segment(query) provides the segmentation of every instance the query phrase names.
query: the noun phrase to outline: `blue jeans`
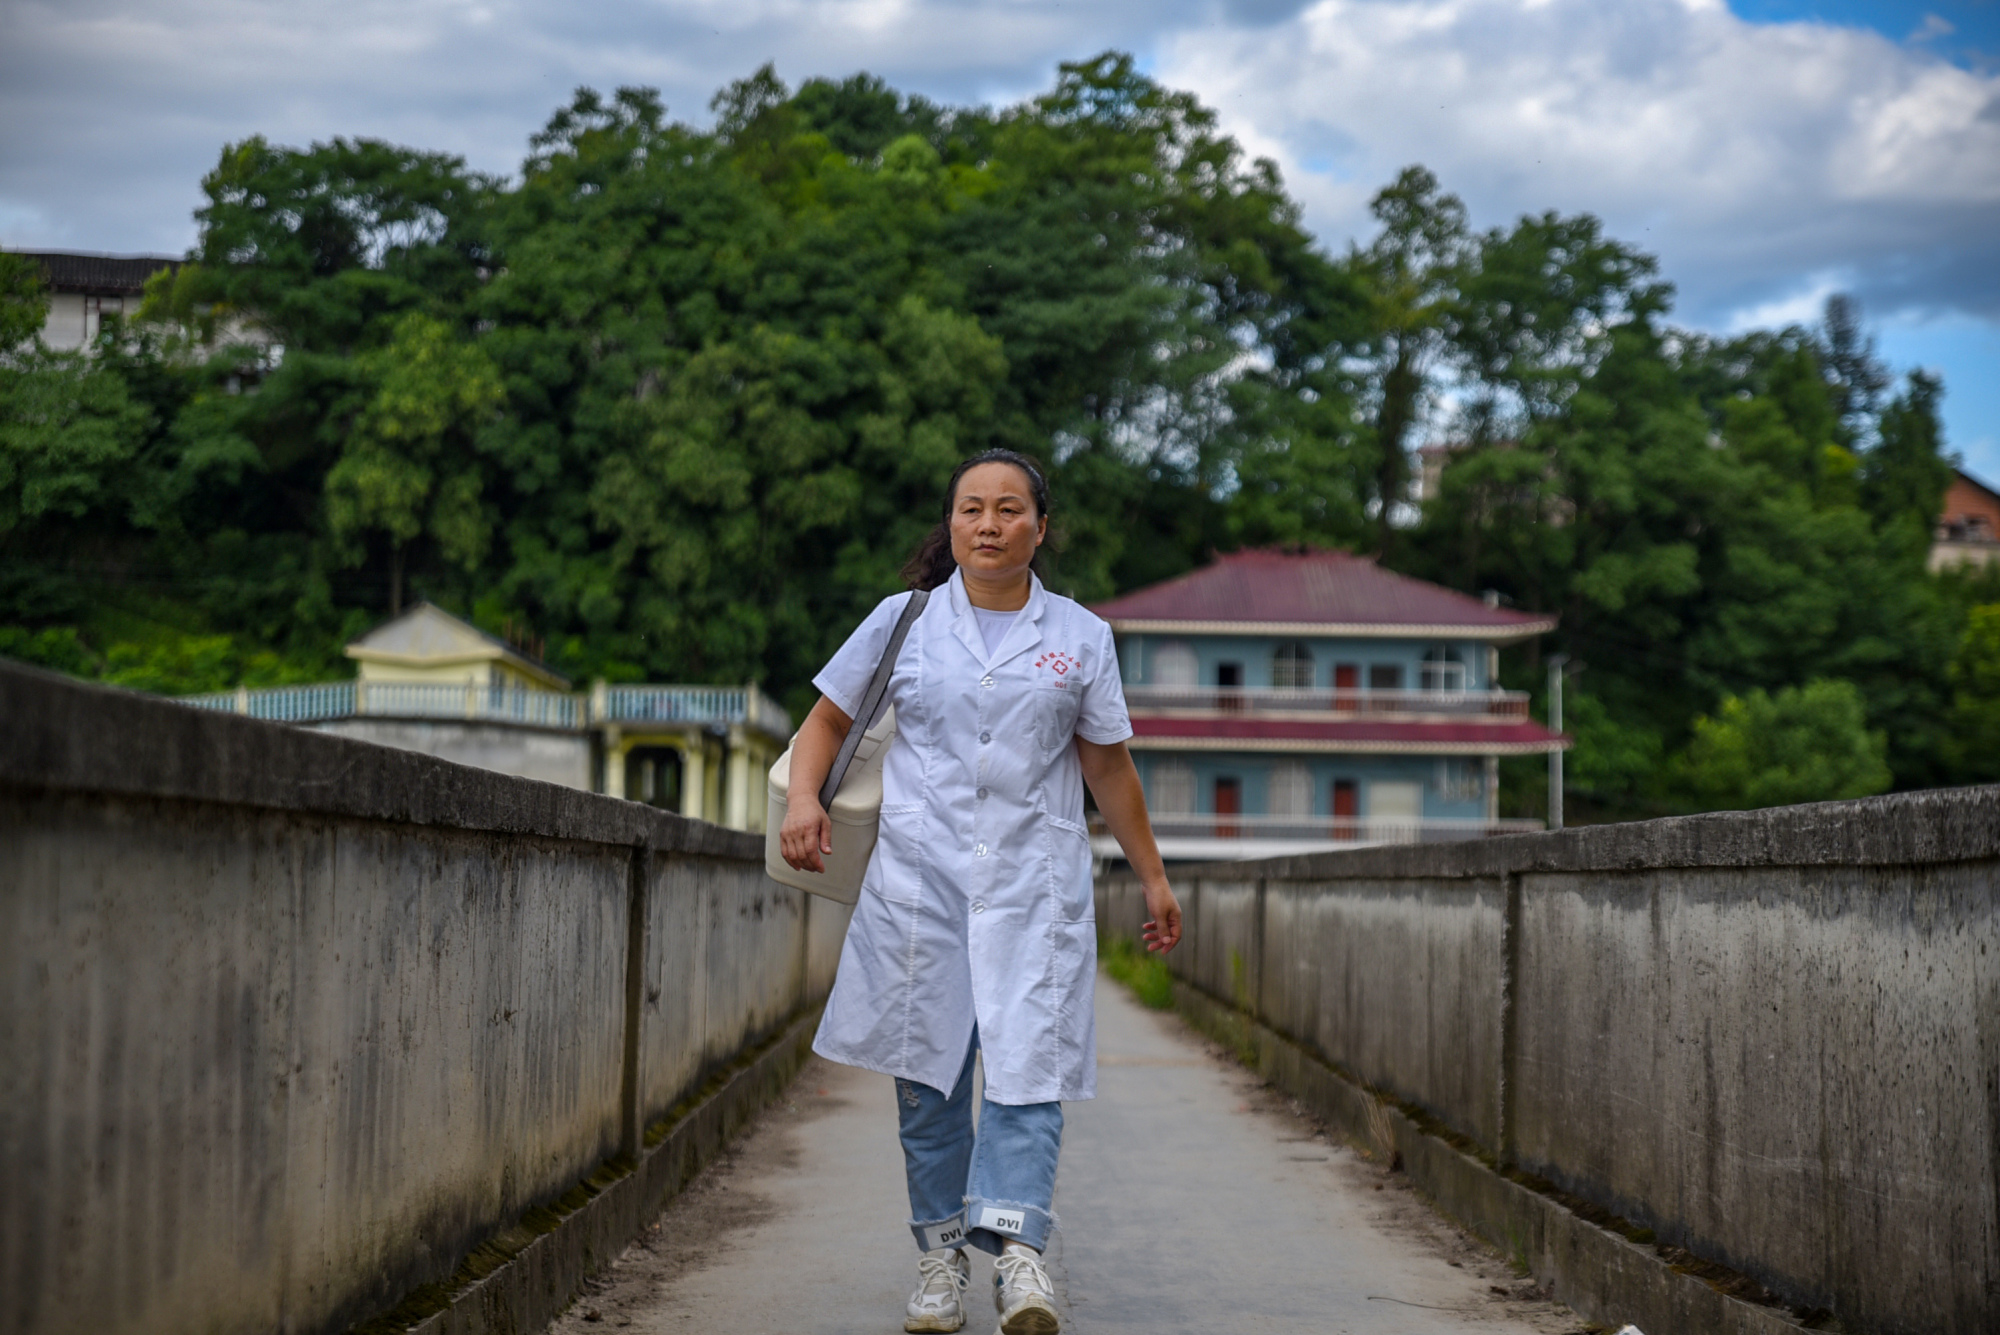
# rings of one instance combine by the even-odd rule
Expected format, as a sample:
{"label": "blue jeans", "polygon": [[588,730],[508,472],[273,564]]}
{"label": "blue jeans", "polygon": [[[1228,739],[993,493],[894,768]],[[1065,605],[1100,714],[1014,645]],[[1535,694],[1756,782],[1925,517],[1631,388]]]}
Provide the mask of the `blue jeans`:
{"label": "blue jeans", "polygon": [[1008,1240],[1018,1240],[1038,1250],[1044,1249],[1054,1222],[1052,1202],[1063,1120],[1060,1102],[1004,1106],[983,1099],[976,1135],[972,1115],[973,1060],[979,1048],[976,1029],[965,1062],[949,1097],[915,1081],[896,1080],[901,1142],[905,1153],[913,1232],[919,1247],[928,1250],[969,1245],[997,1256]]}

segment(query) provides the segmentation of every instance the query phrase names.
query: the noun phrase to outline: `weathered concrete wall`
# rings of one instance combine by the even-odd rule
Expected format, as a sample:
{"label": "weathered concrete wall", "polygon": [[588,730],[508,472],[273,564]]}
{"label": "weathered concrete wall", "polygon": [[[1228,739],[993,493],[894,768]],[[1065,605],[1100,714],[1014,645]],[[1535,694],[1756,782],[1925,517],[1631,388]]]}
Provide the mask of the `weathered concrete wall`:
{"label": "weathered concrete wall", "polygon": [[12,1332],[318,1332],[339,1330],[452,1273],[469,1248],[638,1144],[645,1128],[824,995],[846,914],[765,879],[760,840],[629,803],[301,730],[195,710],[0,665],[0,1131],[0,1328]]}
{"label": "weathered concrete wall", "polygon": [[[1189,878],[1190,948],[1169,958],[1181,978],[1361,1081],[1426,1111],[1504,1166],[1514,1165],[1697,1254],[1751,1276],[1798,1309],[1828,1309],[1851,1331],[1922,1332],[2000,1329],[2000,790],[1989,787],[1465,843],[1375,850],[1200,869]],[[1107,930],[1133,933],[1144,912],[1134,884],[1114,878],[1100,887],[1100,918]]]}

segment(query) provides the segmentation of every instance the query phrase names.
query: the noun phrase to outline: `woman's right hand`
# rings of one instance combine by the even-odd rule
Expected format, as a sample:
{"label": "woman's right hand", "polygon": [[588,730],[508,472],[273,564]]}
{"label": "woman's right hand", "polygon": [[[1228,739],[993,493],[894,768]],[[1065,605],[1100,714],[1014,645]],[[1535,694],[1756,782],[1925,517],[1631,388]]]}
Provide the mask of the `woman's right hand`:
{"label": "woman's right hand", "polygon": [[780,850],[787,864],[796,870],[824,873],[822,856],[832,852],[830,819],[814,795],[802,795],[795,798],[788,798],[786,816],[780,830]]}

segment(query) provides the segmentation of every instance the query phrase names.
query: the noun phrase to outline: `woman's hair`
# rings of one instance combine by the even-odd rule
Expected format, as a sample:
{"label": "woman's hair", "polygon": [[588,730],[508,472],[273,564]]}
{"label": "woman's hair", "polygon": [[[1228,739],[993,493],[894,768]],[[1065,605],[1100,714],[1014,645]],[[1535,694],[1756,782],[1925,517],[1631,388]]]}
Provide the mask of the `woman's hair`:
{"label": "woman's hair", "polygon": [[[932,590],[948,582],[957,565],[952,550],[950,524],[958,486],[967,471],[982,464],[1003,463],[1020,469],[1028,479],[1031,496],[1038,518],[1047,518],[1050,513],[1049,489],[1040,465],[1028,456],[1009,449],[995,448],[974,455],[961,462],[952,475],[945,493],[942,521],[926,534],[916,553],[902,569],[901,574],[910,588],[917,590]],[[1039,550],[1030,568],[1040,573]]]}

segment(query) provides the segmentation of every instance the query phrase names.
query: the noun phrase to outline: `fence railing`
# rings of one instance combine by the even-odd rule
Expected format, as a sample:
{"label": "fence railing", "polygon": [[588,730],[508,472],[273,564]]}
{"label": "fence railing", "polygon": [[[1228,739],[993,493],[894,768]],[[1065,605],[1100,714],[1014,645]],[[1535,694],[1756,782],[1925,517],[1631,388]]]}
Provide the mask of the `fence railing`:
{"label": "fence railing", "polygon": [[1128,706],[1134,710],[1277,714],[1366,717],[1392,715],[1520,719],[1528,717],[1529,696],[1524,692],[1496,691],[1366,690],[1355,688],[1302,688],[1134,685],[1124,688]]}
{"label": "fence railing", "polygon": [[[1532,819],[1488,819],[1480,817],[1428,817],[1293,815],[1152,812],[1149,819],[1156,837],[1232,840],[1319,840],[1331,843],[1404,844],[1443,842],[1543,830],[1543,821]],[[1110,833],[1099,817],[1091,817],[1090,832],[1100,835]]]}
{"label": "fence railing", "polygon": [[386,683],[357,680],[221,692],[180,698],[180,703],[198,708],[290,723],[312,723],[359,716],[499,722],[571,730],[597,723],[678,723],[750,726],[786,738],[791,730],[788,712],[757,688],[659,685],[602,686],[590,695],[474,684]]}
{"label": "fence railing", "polygon": [[640,684],[607,686],[597,691],[593,698],[593,719],[608,722],[647,722],[740,723],[789,737],[791,729],[788,711],[755,687],[713,687]]}

